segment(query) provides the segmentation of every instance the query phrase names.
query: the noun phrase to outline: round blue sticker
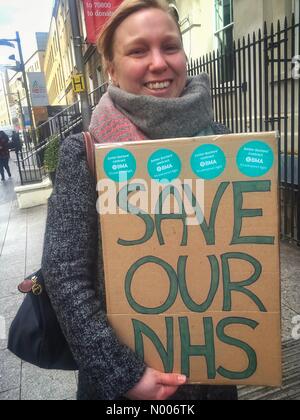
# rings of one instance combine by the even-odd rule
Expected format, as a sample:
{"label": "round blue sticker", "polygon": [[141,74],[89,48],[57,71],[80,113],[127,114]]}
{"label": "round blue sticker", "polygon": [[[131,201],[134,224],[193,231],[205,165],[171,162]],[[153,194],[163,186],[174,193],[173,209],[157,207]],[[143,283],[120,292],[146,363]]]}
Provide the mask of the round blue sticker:
{"label": "round blue sticker", "polygon": [[104,163],[104,170],[107,176],[111,179],[116,182],[125,182],[131,179],[135,175],[136,169],[136,160],[132,153],[124,149],[119,148],[109,152],[105,158]]}
{"label": "round blue sticker", "polygon": [[226,165],[226,158],[223,150],[219,147],[213,144],[206,144],[197,148],[192,155],[191,160],[191,166],[193,171],[199,178],[207,180],[211,180],[216,178],[220,176],[224,172]]}
{"label": "round blue sticker", "polygon": [[257,178],[262,176],[269,172],[272,167],[274,163],[274,155],[273,151],[269,145],[261,141],[256,140],[248,143],[241,147],[238,153],[237,158],[237,165],[241,173],[249,177]]}
{"label": "round blue sticker", "polygon": [[148,161],[148,171],[151,178],[161,183],[166,183],[171,182],[179,177],[181,170],[182,166],[181,161],[177,154],[171,150],[165,149],[160,149],[151,155]]}

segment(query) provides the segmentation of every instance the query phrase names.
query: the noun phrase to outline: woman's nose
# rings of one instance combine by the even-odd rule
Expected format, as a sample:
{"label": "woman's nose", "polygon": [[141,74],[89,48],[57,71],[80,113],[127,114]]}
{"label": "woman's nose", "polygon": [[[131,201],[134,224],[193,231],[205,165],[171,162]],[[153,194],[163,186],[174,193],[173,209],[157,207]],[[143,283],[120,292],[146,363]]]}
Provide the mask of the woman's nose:
{"label": "woman's nose", "polygon": [[168,67],[168,65],[166,59],[164,55],[161,51],[154,51],[151,55],[151,57],[150,70],[154,72],[161,72],[165,71]]}

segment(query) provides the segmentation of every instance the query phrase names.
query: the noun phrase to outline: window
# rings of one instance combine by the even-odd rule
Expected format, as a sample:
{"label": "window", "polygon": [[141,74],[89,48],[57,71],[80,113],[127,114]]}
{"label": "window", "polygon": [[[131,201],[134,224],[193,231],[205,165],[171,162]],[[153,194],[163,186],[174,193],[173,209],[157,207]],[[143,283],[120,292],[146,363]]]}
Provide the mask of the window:
{"label": "window", "polygon": [[232,81],[234,68],[233,59],[233,29],[234,25],[233,18],[233,0],[215,0],[216,33],[215,34],[217,41],[217,48],[223,53],[224,57],[220,66],[221,66],[220,71],[222,82]]}
{"label": "window", "polygon": [[218,49],[232,48],[233,40],[233,9],[232,0],[215,0],[216,29],[216,33],[215,34],[217,38],[218,44]]}

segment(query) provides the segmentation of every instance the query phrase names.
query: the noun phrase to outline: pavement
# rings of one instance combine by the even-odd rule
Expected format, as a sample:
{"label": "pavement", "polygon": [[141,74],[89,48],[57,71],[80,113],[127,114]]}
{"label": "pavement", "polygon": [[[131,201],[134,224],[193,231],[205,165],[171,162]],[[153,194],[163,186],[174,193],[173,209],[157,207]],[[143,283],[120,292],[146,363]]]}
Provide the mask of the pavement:
{"label": "pavement", "polygon": [[17,290],[17,285],[28,275],[40,268],[47,208],[43,206],[25,210],[18,209],[13,186],[18,185],[18,176],[16,167],[11,163],[13,178],[0,185],[0,322],[0,400],[71,400],[76,399],[77,379],[75,372],[59,372],[42,370],[21,361],[10,353],[7,349],[7,331],[24,297]]}
{"label": "pavement", "polygon": [[[18,176],[16,167],[11,163],[13,178],[0,185],[0,342],[0,400],[72,400],[76,399],[77,377],[76,372],[62,372],[41,370],[27,363],[20,361],[7,350],[7,331],[24,297],[17,291],[17,286],[25,277],[40,267],[46,218],[47,206],[42,206],[25,210],[18,209],[13,186],[18,185]],[[292,321],[295,316],[300,315],[300,249],[282,242],[281,251],[282,295],[282,339],[288,349],[286,353],[295,355],[294,347],[298,351],[300,347],[300,341],[292,340],[292,331],[294,327]],[[289,395],[297,396],[293,399],[300,399],[300,385],[297,381],[295,393]],[[260,390],[258,394],[253,392],[251,399],[257,399],[263,395]],[[277,389],[277,399],[283,399],[288,393],[280,393]],[[241,399],[246,398],[244,387],[241,393]],[[290,376],[285,380],[290,384]],[[289,363],[294,363],[291,358]],[[293,364],[289,371],[293,369]]]}

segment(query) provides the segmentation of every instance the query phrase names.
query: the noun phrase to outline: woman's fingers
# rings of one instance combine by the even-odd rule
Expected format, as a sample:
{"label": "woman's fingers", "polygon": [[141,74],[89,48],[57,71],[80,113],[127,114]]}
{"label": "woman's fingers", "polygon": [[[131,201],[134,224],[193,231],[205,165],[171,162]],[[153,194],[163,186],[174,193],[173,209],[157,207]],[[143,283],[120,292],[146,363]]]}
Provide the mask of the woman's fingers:
{"label": "woman's fingers", "polygon": [[160,373],[158,380],[158,384],[159,383],[163,385],[177,387],[182,385],[186,383],[186,376],[182,375],[174,374],[169,373],[169,374],[164,373]]}
{"label": "woman's fingers", "polygon": [[135,387],[130,390],[126,395],[129,398],[133,400],[164,400],[168,398],[174,394],[177,390],[179,386],[183,385],[186,381],[186,377],[183,375],[168,373],[163,373],[150,368],[147,368],[141,380],[137,383]]}
{"label": "woman's fingers", "polygon": [[186,376],[182,375],[174,374],[170,374],[160,373],[159,375],[158,382],[161,386],[157,398],[159,400],[165,400],[174,394],[180,386],[186,383]]}

